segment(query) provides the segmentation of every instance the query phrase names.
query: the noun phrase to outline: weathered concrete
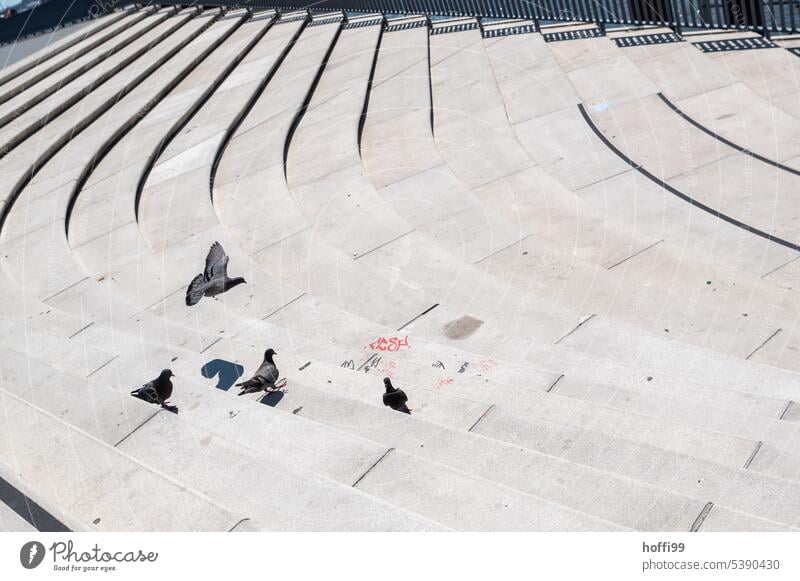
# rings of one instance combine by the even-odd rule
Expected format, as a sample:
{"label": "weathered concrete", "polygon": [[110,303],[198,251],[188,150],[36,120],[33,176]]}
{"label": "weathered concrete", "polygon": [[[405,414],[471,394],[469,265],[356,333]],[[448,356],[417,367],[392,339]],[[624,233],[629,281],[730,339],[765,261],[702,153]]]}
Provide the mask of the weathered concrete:
{"label": "weathered concrete", "polygon": [[[244,23],[237,11],[212,24],[208,14],[196,16],[127,63],[120,58],[102,85],[84,93],[59,116],[28,117],[31,134],[0,161],[3,200],[13,205],[2,230],[3,281],[17,292],[0,311],[3,399],[44,419],[25,428],[55,435],[80,434],[69,446],[136,467],[131,483],[167,481],[175,514],[157,514],[148,506],[131,519],[121,508],[139,503],[136,491],[119,490],[117,506],[96,524],[75,493],[59,496],[46,486],[32,454],[14,465],[16,483],[70,526],[127,529],[235,529],[242,519],[263,530],[687,530],[712,502],[703,530],[788,530],[798,522],[797,375],[756,361],[797,368],[779,349],[793,346],[791,267],[779,268],[766,283],[753,277],[794,258],[741,231],[725,229],[721,244],[741,246],[731,251],[705,248],[717,225],[684,205],[662,213],[654,196],[642,222],[621,192],[613,216],[592,190],[631,179],[632,171],[590,134],[575,105],[585,102],[599,125],[606,110],[631,111],[643,103],[661,120],[678,116],[652,104],[659,86],[605,38],[545,45],[539,35],[482,39],[477,31],[429,36],[426,27],[384,33],[379,26],[346,26],[325,15],[309,26],[298,20],[269,25],[269,12]],[[231,273],[244,275],[249,284],[187,310],[182,293],[213,240],[221,240],[231,257]],[[275,347],[287,391],[260,399],[236,398],[232,384],[258,364],[265,346]],[[175,370],[177,417],[129,397],[126,392],[167,365]],[[388,375],[409,393],[412,417],[381,407],[381,377]],[[707,276],[726,281],[719,257],[734,256],[737,288],[704,284]],[[97,64],[29,111],[89,80]],[[240,486],[254,489],[270,474],[271,495],[241,495]],[[768,138],[756,133],[748,144],[767,152]],[[734,107],[739,92],[727,91],[724,110]],[[719,129],[733,136],[742,127],[731,122]],[[87,462],[88,481],[104,476]],[[669,214],[676,223],[652,231]],[[631,115],[621,129],[642,125]],[[615,85],[616,74],[637,81]]]}

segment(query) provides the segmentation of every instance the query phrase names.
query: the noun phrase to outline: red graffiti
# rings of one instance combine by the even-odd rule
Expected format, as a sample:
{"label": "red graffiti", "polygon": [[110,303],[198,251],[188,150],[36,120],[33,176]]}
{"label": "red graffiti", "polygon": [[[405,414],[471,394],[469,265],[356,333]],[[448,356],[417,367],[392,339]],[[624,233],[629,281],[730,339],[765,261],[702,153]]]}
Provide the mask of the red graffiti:
{"label": "red graffiti", "polygon": [[490,359],[486,359],[480,361],[475,364],[480,370],[484,371],[488,371],[492,369],[498,365],[494,360]]}
{"label": "red graffiti", "polygon": [[435,384],[435,388],[440,388],[450,384],[454,383],[454,379],[450,378],[439,378]]}
{"label": "red graffiti", "polygon": [[392,379],[396,378],[395,370],[397,369],[397,362],[391,360],[387,361],[381,361],[378,368],[382,375],[386,376]]}
{"label": "red graffiti", "polygon": [[369,344],[369,348],[376,351],[386,351],[393,352],[401,350],[403,348],[410,348],[408,336],[403,337],[405,338],[396,337],[384,338],[386,337],[381,337]]}

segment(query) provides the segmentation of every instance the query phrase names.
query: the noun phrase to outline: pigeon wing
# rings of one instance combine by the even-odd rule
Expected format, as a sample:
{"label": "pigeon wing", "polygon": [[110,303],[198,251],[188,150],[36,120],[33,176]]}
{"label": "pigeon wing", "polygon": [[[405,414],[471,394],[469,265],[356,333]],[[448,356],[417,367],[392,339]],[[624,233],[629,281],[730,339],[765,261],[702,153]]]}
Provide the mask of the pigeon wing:
{"label": "pigeon wing", "polygon": [[133,392],[133,395],[149,403],[159,403],[159,396],[156,387],[157,379],[149,382],[143,385],[137,390]]}
{"label": "pigeon wing", "polygon": [[272,364],[268,364],[264,370],[263,369],[262,377],[264,377],[266,383],[274,385],[278,380],[279,378],[279,372],[276,366]]}
{"label": "pigeon wing", "polygon": [[215,242],[211,247],[206,258],[205,273],[206,280],[210,280],[216,278],[227,278],[227,266],[229,258],[219,242]]}

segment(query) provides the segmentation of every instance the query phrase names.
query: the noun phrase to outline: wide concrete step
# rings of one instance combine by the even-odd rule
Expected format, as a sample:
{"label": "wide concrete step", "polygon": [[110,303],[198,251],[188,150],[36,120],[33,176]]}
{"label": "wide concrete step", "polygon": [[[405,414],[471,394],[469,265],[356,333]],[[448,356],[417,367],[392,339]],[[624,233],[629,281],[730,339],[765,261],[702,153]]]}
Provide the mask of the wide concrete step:
{"label": "wide concrete step", "polygon": [[[167,412],[161,412],[156,418],[123,442],[119,448],[126,453],[152,464],[167,474],[182,478],[210,497],[218,499],[238,510],[254,515],[263,530],[286,531],[389,531],[444,530],[442,525],[376,499],[369,494],[293,466],[293,456],[278,443],[251,435],[249,447],[240,446],[205,430],[200,430]],[[284,463],[264,460],[257,451],[265,447],[271,447],[286,454]],[[319,453],[324,455],[327,449],[324,442],[317,442]],[[305,443],[313,447],[312,440]]]}
{"label": "wide concrete step", "polygon": [[[172,402],[180,407],[179,416],[197,429],[204,429],[245,445],[250,445],[254,442],[270,442],[268,458],[292,457],[292,465],[328,475],[343,483],[353,483],[389,449],[377,446],[371,453],[366,445],[350,442],[345,436],[333,433],[315,435],[321,430],[290,414],[283,415],[244,399],[239,399],[209,386],[195,386],[192,380],[178,379]],[[140,402],[126,396],[131,386],[130,376],[140,376],[147,371],[120,358],[116,358],[91,375],[91,384],[115,389],[134,406]],[[314,414],[317,409],[338,410],[337,406],[331,406],[328,395],[293,381],[285,405],[291,405],[291,401],[300,401],[298,415]],[[114,404],[103,404],[105,396],[111,389],[96,387],[85,396],[86,400],[93,400],[92,417],[103,417]],[[82,412],[70,409],[63,412],[65,417],[89,429],[100,430],[91,420],[87,421]],[[76,379],[76,385],[65,386],[70,396],[79,400],[87,382]],[[152,408],[143,406],[147,415],[139,429],[133,428],[136,436],[150,429]],[[38,371],[43,374],[53,374],[52,369],[42,366]],[[382,409],[363,406],[369,412],[386,413]],[[353,372],[334,368],[329,370],[356,376]],[[24,385],[24,377],[16,377],[12,380]],[[258,520],[265,523],[275,522],[264,516]],[[19,363],[26,361],[23,356],[14,354]],[[470,524],[459,525],[453,521],[453,526],[474,527]],[[130,441],[131,436],[123,437],[123,443]],[[113,433],[112,438],[117,439],[121,433]],[[304,522],[297,526],[315,526]],[[301,435],[298,431],[304,427],[306,432]]]}
{"label": "wide concrete step", "polygon": [[[434,477],[443,482],[461,480],[462,494],[474,496],[471,519],[455,518],[450,510],[445,513],[448,519],[445,524],[470,529],[485,527],[489,529],[564,528],[571,530],[582,530],[586,528],[606,529],[610,524],[597,522],[577,514],[558,517],[564,510],[537,499],[502,488],[498,489],[490,483],[482,483],[469,476],[426,463],[417,467],[423,468],[427,478]],[[270,511],[257,513],[257,517],[262,526],[282,530],[292,528],[292,523],[299,529],[326,529],[328,520],[319,521],[319,503],[334,502],[347,514],[349,504],[340,500],[326,499],[322,491],[315,489],[310,490],[305,500],[297,498],[298,481],[302,481],[307,487],[311,486],[308,475],[290,474],[285,485],[285,491],[295,490],[292,501],[285,499],[276,501]],[[148,454],[144,461],[151,463],[161,458],[165,465],[159,467],[164,471],[175,464],[173,459],[177,456],[186,459],[181,467],[185,466],[192,454],[186,449],[179,451],[172,447],[170,454],[161,453],[156,443],[170,440],[170,436],[176,428],[172,426],[163,429],[152,419],[147,419],[120,443],[122,449],[130,450],[138,442],[142,442],[141,448],[134,448]],[[252,442],[268,442],[283,454],[292,458],[293,463],[299,461],[298,454],[285,449],[277,438],[248,430],[240,422],[235,433],[237,442],[250,442],[251,447],[257,449],[261,446]],[[231,488],[220,483],[210,483],[208,474],[202,476],[196,472],[189,476],[182,470],[178,475],[189,481],[207,483],[209,487],[202,490],[214,498],[224,499],[223,491]],[[318,446],[313,444],[314,440],[307,431],[304,437],[298,437],[312,454],[324,455],[329,446],[338,452],[339,448],[330,438],[320,438]],[[415,505],[414,511],[439,520],[442,515],[439,511],[442,507],[436,503],[435,496],[427,500],[419,498],[420,504]],[[237,411],[233,411],[221,406],[208,406],[214,413],[205,415],[209,420],[209,427],[241,414]],[[354,529],[373,528],[369,519],[352,522],[343,517],[334,515],[332,519],[334,528]],[[520,512],[515,512],[513,517],[504,511],[497,512],[498,497],[509,503],[513,499],[519,511],[530,513],[520,521]],[[282,473],[274,467],[266,468],[262,467],[258,474],[271,473],[271,486],[278,492],[277,498],[284,498],[278,481]],[[200,403],[196,403],[182,406],[189,411],[190,423],[196,425],[198,416],[194,412]],[[97,403],[93,413],[102,416],[110,412],[110,406]],[[204,466],[213,452],[204,447],[197,455]],[[85,423],[81,415],[64,410],[65,417],[70,421]],[[186,437],[185,442],[197,445],[198,440],[208,445],[209,438],[202,439],[196,434]],[[232,452],[223,446],[219,458],[232,458]],[[391,501],[395,493],[381,489],[382,498]],[[251,458],[243,458],[240,464],[256,469]],[[393,527],[379,518],[375,527],[380,529]],[[72,397],[80,399],[80,391],[74,385],[70,390]],[[53,376],[52,369],[41,366],[38,371]],[[267,408],[261,408],[262,413],[284,416]],[[396,528],[409,529],[409,522],[399,522]],[[246,478],[241,468],[234,472],[236,478]],[[105,389],[96,387],[91,396],[85,396],[87,400]],[[296,423],[303,420],[287,414],[286,418]],[[344,468],[342,460],[337,454],[336,467]],[[378,461],[373,459],[366,469],[372,473],[377,469],[369,467]],[[286,520],[277,519],[281,509],[286,513]],[[362,508],[353,509],[356,513],[371,514]],[[99,374],[93,377],[92,383],[103,381]],[[542,520],[531,521],[537,513]],[[118,392],[122,397],[126,396],[126,389]],[[451,502],[460,502],[456,497],[452,497]],[[15,382],[22,383],[19,378],[14,377]],[[135,405],[140,402],[129,398]],[[151,407],[145,406],[150,414]],[[119,365],[117,359],[112,365]],[[412,462],[419,465],[419,459]],[[405,496],[398,497],[405,502]],[[226,500],[229,507],[232,501]],[[301,512],[296,514],[293,509]]]}
{"label": "wide concrete step", "polygon": [[[793,479],[797,479],[797,461],[793,443],[795,436],[794,422],[752,417],[746,426],[757,440],[737,428],[735,413],[727,417],[720,411],[715,416],[723,429],[710,432],[699,414],[695,422],[681,421],[681,407],[673,408],[669,406],[648,409],[646,415],[639,410],[619,411],[620,406],[605,406],[591,400],[587,403],[563,396],[560,391],[566,381],[562,379],[549,394],[528,384],[519,389],[504,385],[482,388],[476,381],[474,389],[431,389],[422,386],[411,371],[399,377],[395,368],[377,365],[357,371],[311,357],[308,352],[281,349],[279,360],[284,377],[305,383],[328,384],[354,398],[369,402],[380,401],[380,378],[387,372],[410,393],[415,394],[412,404],[424,418],[466,430],[492,407],[515,411],[533,422],[545,421],[574,429],[587,429],[600,438],[617,437],[691,455],[736,467],[742,466],[757,449],[755,469]],[[15,334],[27,334],[28,345],[46,344],[49,352],[58,361],[69,361],[77,371],[110,379],[120,372],[116,364],[103,368],[114,360],[132,349],[115,333],[116,350],[107,348],[111,335],[99,325],[88,328],[74,341],[63,341],[79,327],[76,321],[61,327],[62,339],[46,334],[33,334],[33,328],[8,320],[3,323]],[[260,361],[263,346],[225,340],[212,345],[200,355],[183,349],[151,343],[143,357],[152,362],[150,371],[143,367],[141,374],[169,365],[181,375],[197,376],[198,371],[220,375],[216,385],[228,390],[232,383],[231,374],[242,374]],[[14,338],[3,342],[14,348]],[[764,463],[769,456],[774,456],[772,463]]]}
{"label": "wide concrete step", "polygon": [[[0,104],[13,107],[12,103],[19,100],[21,94],[27,94],[30,98],[40,93],[43,88],[52,85],[54,81],[64,80],[69,77],[70,73],[79,70],[94,59],[100,54],[110,55],[109,49],[113,49],[115,41],[130,35],[130,31],[146,20],[155,23],[155,19],[146,18],[153,12],[153,8],[147,8],[119,20],[110,25],[104,30],[102,35],[89,39],[63,52],[57,61],[52,63],[43,70],[35,69],[18,75],[6,83],[0,83]],[[168,15],[164,11],[163,18]]]}
{"label": "wide concrete step", "polygon": [[[0,131],[0,143],[10,151],[18,146],[31,135],[55,119],[62,124],[71,121],[73,125],[90,116],[95,106],[93,102],[103,104],[129,87],[134,86],[148,66],[161,64],[170,47],[182,41],[186,42],[199,32],[201,28],[209,23],[209,17],[197,16],[196,11],[188,10],[168,18],[108,59],[99,67],[93,67],[91,71],[52,96],[43,100],[6,124]],[[60,118],[64,112],[69,111],[79,102],[83,104],[79,111],[75,111],[65,119]],[[118,82],[107,83],[123,70],[128,74]],[[87,95],[95,92],[94,98],[84,100]],[[149,18],[161,18],[157,13]],[[43,137],[46,143],[52,141],[47,137]]]}
{"label": "wide concrete step", "polygon": [[560,457],[575,462],[595,467],[680,493],[695,496],[699,494],[734,510],[755,515],[793,526],[800,512],[796,489],[798,482],[762,474],[748,468],[735,469],[705,460],[701,460],[677,452],[657,451],[644,444],[633,445],[625,443],[618,438],[602,442],[592,438],[582,439],[577,431],[565,432],[563,427],[542,422],[536,424],[502,410],[492,410],[473,430],[477,433]]}
{"label": "wide concrete step", "polygon": [[162,11],[158,15],[148,16],[149,10],[145,10],[132,19],[122,21],[111,34],[112,41],[101,45],[80,55],[76,55],[63,61],[56,72],[46,75],[37,82],[24,86],[24,90],[10,91],[0,96],[1,111],[6,113],[0,120],[1,126],[21,115],[30,108],[43,101],[82,75],[108,58],[112,58],[115,54],[170,16],[168,11]]}
{"label": "wide concrete step", "polygon": [[[690,530],[708,501],[701,498],[677,494],[630,479],[489,438],[429,421],[427,415],[416,407],[410,416],[352,398],[337,386],[291,382],[283,394],[264,397],[261,401],[268,405],[361,435],[408,454],[440,463],[468,474],[481,477],[620,525],[641,530]],[[782,525],[762,521],[756,517],[717,507],[719,512],[728,512],[745,527],[752,519],[754,527],[781,530]]]}
{"label": "wide concrete step", "polygon": [[[179,404],[178,417],[130,396],[129,391],[143,381],[142,369],[118,359],[88,380],[5,349],[3,353],[2,385],[16,387],[16,395],[64,423],[161,471],[220,503],[255,519],[264,530],[433,530],[441,527],[355,492],[350,486],[387,451],[379,445],[284,414],[183,379],[173,402]],[[241,482],[251,476],[252,488],[268,474],[272,496],[243,496],[231,478]],[[339,507],[336,512],[319,510],[328,505]],[[236,471],[229,470],[235,458]]]}
{"label": "wide concrete step", "polygon": [[356,485],[358,489],[420,513],[434,515],[440,521],[462,530],[491,531],[613,531],[626,529],[576,511],[571,511],[529,495],[442,467],[399,451],[392,451]]}
{"label": "wide concrete step", "polygon": [[128,455],[68,424],[0,387],[0,399],[4,420],[0,425],[0,475],[64,523],[73,530],[122,531],[231,531],[247,517],[222,507],[184,485],[133,459]]}
{"label": "wide concrete step", "polygon": [[[83,26],[76,31],[49,44],[45,49],[37,51],[29,56],[19,60],[11,65],[4,67],[0,76],[0,87],[36,68],[36,74],[44,77],[58,67],[53,62],[54,57],[59,57],[68,52],[84,50],[96,42],[105,42],[104,35],[97,34],[124,19],[135,14],[137,10],[123,10],[96,19],[92,22]],[[94,35],[98,36],[93,39],[89,39]],[[77,50],[76,45],[81,45]]]}
{"label": "wide concrete step", "polygon": [[[614,218],[686,250],[685,255],[689,260],[704,261],[723,271],[732,272],[738,280],[745,271],[759,277],[793,258],[796,253],[729,224],[688,205],[634,171],[594,135],[577,109],[582,97],[592,100],[592,93],[603,92],[602,98],[594,99],[599,109],[657,91],[653,81],[643,76],[625,55],[640,49],[620,49],[608,38],[585,39],[572,42],[545,43],[538,34],[524,34],[487,40],[486,45],[514,132],[527,151],[553,176],[583,199]],[[643,47],[643,51],[667,50],[680,44]],[[680,75],[668,74],[677,90],[685,81]],[[627,267],[631,267],[658,253],[648,252]],[[649,73],[655,77],[666,69],[654,65]],[[679,56],[672,66],[685,67],[687,59]],[[632,82],[618,83],[619,73]],[[514,61],[508,57],[515,54],[522,56]],[[680,157],[670,153],[672,161]],[[590,112],[593,102],[586,102]],[[537,99],[525,98],[536,94]]]}
{"label": "wide concrete step", "polygon": [[[270,442],[264,457],[292,457],[292,467],[303,467],[328,474],[343,482],[353,483],[387,452],[387,448],[377,447],[373,453],[356,452],[346,438],[338,437],[333,433],[313,437],[321,428],[308,430],[316,426],[290,414],[284,415],[245,399],[239,399],[208,386],[197,387],[190,381],[176,379],[178,387],[172,401],[180,406],[179,417],[193,427],[185,429],[197,431],[201,425],[222,437],[259,449],[259,442]],[[69,394],[79,400],[93,401],[93,415],[102,417],[109,412],[112,405],[103,405],[103,395],[112,391],[100,385],[116,388],[121,397],[129,399],[132,405],[146,409],[148,419],[153,412],[150,406],[137,406],[140,402],[126,396],[131,384],[122,374],[141,375],[142,371],[117,358],[92,376],[91,382],[95,387],[86,392],[87,387],[77,380],[75,385],[64,385]],[[319,529],[328,526],[323,522],[316,522],[310,515],[313,511],[309,514],[293,513],[287,521],[281,521],[272,513],[259,513],[263,522],[281,528],[306,528]],[[140,449],[162,451],[150,439],[150,432],[163,428],[153,428],[153,418],[123,440],[123,448],[144,441]],[[79,412],[66,410],[64,417],[89,429],[98,429]],[[155,454],[154,458],[163,458],[171,463],[176,454],[174,447],[171,454]],[[53,370],[32,362],[40,373],[53,376]],[[6,354],[5,360],[11,361],[15,358],[21,364],[28,360],[20,355]],[[340,526],[360,528],[367,526],[365,521]],[[21,385],[25,384],[24,377],[15,376],[10,379]],[[307,429],[304,435],[298,434],[298,427],[305,425]],[[190,481],[210,482],[208,476]],[[198,435],[187,441],[195,443],[202,438]],[[190,455],[184,450],[178,456],[185,458]],[[462,525],[474,529],[474,523]],[[488,522],[500,517],[493,515]],[[241,474],[240,469],[232,474]]]}
{"label": "wide concrete step", "polygon": [[[785,476],[793,473],[792,424],[782,423],[770,433],[764,425],[764,440],[756,441],[741,437],[732,429],[728,435],[689,427],[678,421],[668,422],[564,397],[554,393],[525,389],[508,392],[509,397],[503,398],[502,389],[471,393],[473,398],[456,396],[456,392],[445,393],[420,387],[416,382],[401,384],[415,396],[413,403],[422,417],[464,429],[469,428],[493,407],[511,410],[535,423],[544,422],[567,429],[585,430],[597,438],[621,438],[628,442],[643,443],[666,450],[677,451],[734,467],[742,466],[756,450],[782,455],[782,460],[776,467]],[[368,402],[379,401],[381,383],[372,370],[370,375],[327,365],[317,360],[312,366],[307,354],[282,350],[279,360],[285,376],[291,381],[329,383],[334,390],[344,389],[352,397]],[[244,365],[256,365],[263,349],[258,345],[251,347],[235,342],[222,342],[212,346],[200,356],[181,352],[181,356],[170,357],[174,348],[156,356],[154,344],[147,358],[160,360],[164,366],[170,358],[178,360],[175,364],[169,363],[177,372],[197,375],[198,370],[214,367],[225,376],[245,373]],[[69,361],[85,374],[109,379],[122,376],[119,366],[126,367],[125,361],[106,349],[96,354],[93,343],[103,348],[103,341],[81,340],[67,352],[59,353],[61,343],[58,338],[45,335],[33,336],[28,329],[28,341],[53,345],[58,361]],[[228,390],[233,382],[220,377],[219,385]],[[25,332],[21,325],[6,321],[8,328]],[[68,333],[73,327],[66,326],[63,332]],[[14,348],[13,341],[9,341],[9,347]],[[388,371],[394,377],[394,369]]]}

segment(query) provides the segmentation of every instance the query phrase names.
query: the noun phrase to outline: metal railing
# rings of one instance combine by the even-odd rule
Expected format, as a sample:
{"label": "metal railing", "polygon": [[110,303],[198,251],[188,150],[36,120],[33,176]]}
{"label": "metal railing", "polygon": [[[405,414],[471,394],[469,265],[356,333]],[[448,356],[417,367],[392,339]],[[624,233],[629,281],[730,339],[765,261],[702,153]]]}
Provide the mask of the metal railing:
{"label": "metal railing", "polygon": [[[539,21],[571,21],[596,23],[600,25],[659,25],[671,28],[680,33],[684,29],[731,29],[752,30],[768,36],[774,33],[800,33],[800,0],[532,0],[321,0],[210,0],[201,4],[212,6],[291,9],[336,10],[365,13],[378,12],[389,14],[423,14],[433,16],[472,16],[486,18],[518,18]],[[168,0],[161,4],[188,4]]]}
{"label": "metal railing", "polygon": [[[514,18],[545,22],[569,21],[596,23],[603,29],[606,25],[662,25],[680,33],[685,29],[729,29],[752,30],[769,37],[772,33],[800,33],[800,0],[507,0],[218,0],[196,1],[161,0],[153,4],[170,5],[192,5],[260,8],[327,10],[368,13],[405,14],[422,14],[432,16],[471,16],[485,18]],[[28,13],[20,14],[0,23],[0,44],[42,29],[52,28],[68,21],[107,11],[108,7],[133,2],[106,0],[71,0],[65,3],[54,0]]]}

